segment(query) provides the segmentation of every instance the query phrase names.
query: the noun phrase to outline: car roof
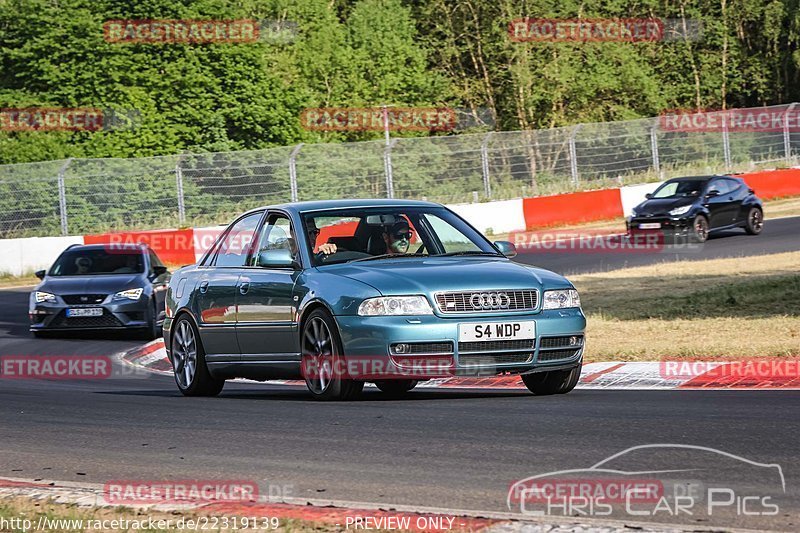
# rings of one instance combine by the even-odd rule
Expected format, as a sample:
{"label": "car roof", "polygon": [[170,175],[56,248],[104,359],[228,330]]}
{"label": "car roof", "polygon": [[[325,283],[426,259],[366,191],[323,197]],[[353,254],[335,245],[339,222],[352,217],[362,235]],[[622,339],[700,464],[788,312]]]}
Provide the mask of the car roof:
{"label": "car roof", "polygon": [[143,252],[149,248],[146,244],[128,243],[100,243],[98,244],[90,244],[84,245],[78,244],[74,244],[66,248],[66,250],[88,250],[107,249],[112,246],[114,250],[126,250]]}
{"label": "car roof", "polygon": [[321,200],[287,203],[261,207],[253,209],[247,212],[252,212],[265,209],[280,209],[292,212],[300,213],[332,209],[362,208],[375,207],[442,207],[442,205],[437,203],[424,201],[397,199],[339,199],[337,200]]}
{"label": "car roof", "polygon": [[702,175],[700,176],[689,176],[673,178],[665,181],[671,182],[680,181],[708,181],[715,178],[722,178],[720,177],[736,179],[736,176],[722,175]]}

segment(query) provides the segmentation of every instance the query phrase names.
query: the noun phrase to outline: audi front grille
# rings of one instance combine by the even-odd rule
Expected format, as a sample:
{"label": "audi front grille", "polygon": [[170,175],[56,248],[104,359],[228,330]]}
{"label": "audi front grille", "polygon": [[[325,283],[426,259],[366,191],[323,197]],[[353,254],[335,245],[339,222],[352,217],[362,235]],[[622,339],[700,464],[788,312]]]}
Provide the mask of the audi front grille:
{"label": "audi front grille", "polygon": [[514,311],[533,311],[537,309],[539,298],[539,292],[535,289],[527,290],[497,290],[479,291],[445,292],[435,294],[435,298],[439,311],[444,314],[486,313]]}

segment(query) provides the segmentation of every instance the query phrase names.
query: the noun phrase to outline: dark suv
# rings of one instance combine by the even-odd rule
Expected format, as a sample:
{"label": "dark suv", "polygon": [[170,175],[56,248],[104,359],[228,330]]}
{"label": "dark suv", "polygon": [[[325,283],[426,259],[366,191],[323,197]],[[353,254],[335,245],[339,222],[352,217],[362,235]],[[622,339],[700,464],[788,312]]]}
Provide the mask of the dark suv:
{"label": "dark suv", "polygon": [[627,222],[628,232],[632,234],[641,232],[658,231],[666,235],[685,235],[704,243],[710,232],[734,228],[744,228],[747,233],[754,235],[761,233],[763,226],[763,206],[761,201],[741,178],[730,176],[699,176],[677,178],[666,181],[651,194],[646,195],[647,200],[634,208]]}
{"label": "dark suv", "polygon": [[170,278],[169,272],[154,252],[144,245],[72,245],[63,252],[48,271],[42,270],[35,273],[42,281],[31,294],[29,304],[30,330],[39,337],[44,331],[86,329],[141,329],[149,339],[159,335],[164,316],[166,288]]}

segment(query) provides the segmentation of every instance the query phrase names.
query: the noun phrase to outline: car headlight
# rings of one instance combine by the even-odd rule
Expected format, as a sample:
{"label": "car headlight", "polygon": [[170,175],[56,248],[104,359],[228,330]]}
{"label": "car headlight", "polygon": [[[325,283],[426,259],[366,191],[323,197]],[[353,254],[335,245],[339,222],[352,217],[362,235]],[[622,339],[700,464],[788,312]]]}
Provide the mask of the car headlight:
{"label": "car headlight", "polygon": [[138,300],[141,296],[143,292],[143,288],[138,288],[117,292],[112,299],[117,300],[127,299],[132,300]]}
{"label": "car headlight", "polygon": [[394,297],[379,297],[366,299],[359,305],[358,312],[358,316],[384,316],[389,315],[393,316],[404,315],[424,315],[433,314],[433,311],[427,299],[423,296],[396,296]]}
{"label": "car headlight", "polygon": [[672,216],[677,216],[685,214],[692,208],[692,204],[685,206],[676,208],[668,212]]}
{"label": "car headlight", "polygon": [[580,298],[577,290],[572,289],[568,290],[550,290],[544,292],[543,305],[544,310],[552,309],[577,308],[581,306]]}
{"label": "car headlight", "polygon": [[35,293],[35,299],[36,303],[40,303],[47,302],[55,303],[56,299],[55,295],[47,292],[37,291]]}

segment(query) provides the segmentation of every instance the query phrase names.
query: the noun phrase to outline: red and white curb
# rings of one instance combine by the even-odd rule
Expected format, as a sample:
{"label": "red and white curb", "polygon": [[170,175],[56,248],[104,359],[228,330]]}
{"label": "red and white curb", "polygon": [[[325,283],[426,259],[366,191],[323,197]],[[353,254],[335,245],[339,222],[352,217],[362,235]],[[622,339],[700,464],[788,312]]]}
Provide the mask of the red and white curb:
{"label": "red and white curb", "polygon": [[[632,390],[719,389],[752,390],[800,390],[800,359],[740,361],[700,361],[672,359],[663,361],[639,362],[601,362],[584,364],[578,388],[583,389]],[[526,389],[519,376],[497,376],[480,378],[454,377],[433,379],[419,383],[418,388],[449,388],[495,390]],[[143,346],[124,353],[121,359],[127,363],[157,374],[171,375],[172,371],[162,340],[158,339]],[[305,385],[303,381],[273,380],[266,383],[285,385]]]}
{"label": "red and white curb", "polygon": [[[282,520],[299,520],[329,527],[338,531],[356,529],[398,530],[420,532],[479,532],[483,533],[548,532],[584,532],[589,531],[615,533],[635,530],[643,533],[658,532],[710,531],[714,529],[693,525],[684,525],[554,516],[539,517],[506,512],[477,511],[349,501],[290,498],[275,501],[263,496],[252,502],[220,502],[208,501],[195,503],[126,504],[108,503],[103,484],[0,477],[0,499],[19,498],[90,508],[125,508],[176,513],[186,511],[208,516],[270,517]],[[365,519],[372,527],[364,527]],[[748,531],[742,530],[725,529],[729,531]]]}

